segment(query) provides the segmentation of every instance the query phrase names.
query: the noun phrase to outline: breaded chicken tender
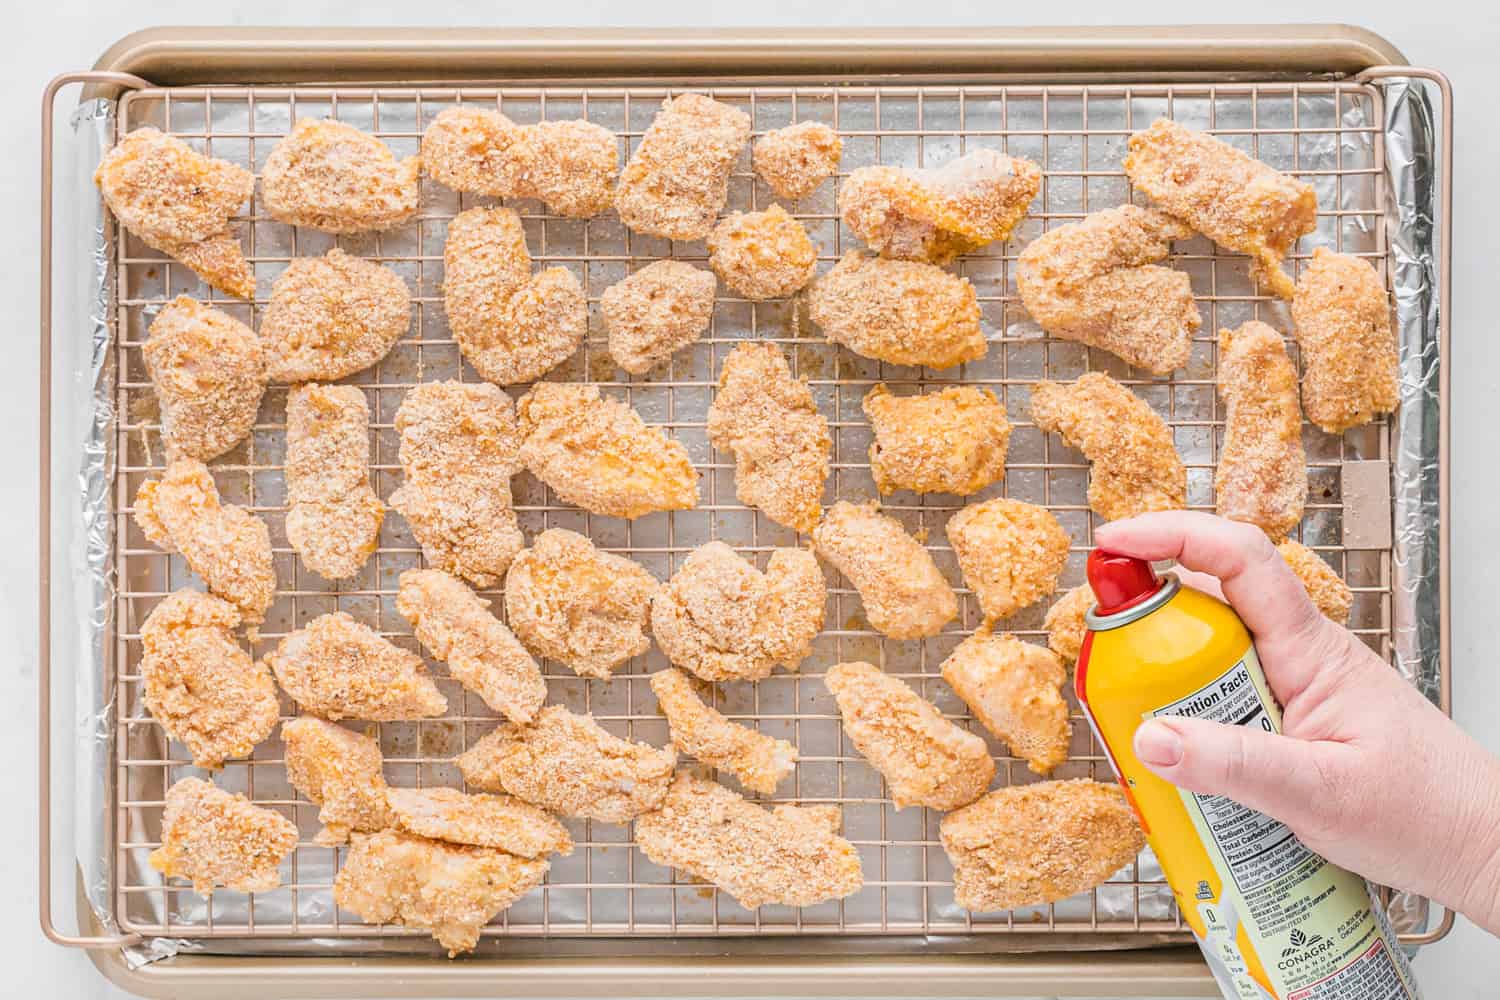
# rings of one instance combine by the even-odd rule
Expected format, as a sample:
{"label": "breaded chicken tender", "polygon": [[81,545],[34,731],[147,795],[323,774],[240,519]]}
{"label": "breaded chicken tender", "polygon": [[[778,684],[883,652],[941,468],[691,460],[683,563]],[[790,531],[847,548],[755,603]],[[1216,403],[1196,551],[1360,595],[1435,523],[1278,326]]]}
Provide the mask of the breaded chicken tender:
{"label": "breaded chicken tender", "polygon": [[306,715],[282,724],[287,776],[297,791],[321,807],[318,817],[324,828],[314,837],[314,843],[332,847],[347,842],[350,831],[373,832],[383,829],[392,821],[386,802],[387,786],[383,774],[383,757],[376,739]]}
{"label": "breaded chicken tender", "polygon": [[269,378],[274,382],[336,381],[380,363],[410,326],[411,296],[405,281],[389,268],[334,248],[322,257],[295,257],[273,283],[271,299],[261,323],[260,334],[266,351]]}
{"label": "breaded chicken tender", "polygon": [[403,832],[452,843],[497,848],[519,857],[540,858],[552,853],[572,854],[573,842],[566,828],[550,814],[517,798],[484,794],[466,794],[454,788],[439,787],[426,789],[390,789],[387,795],[393,826]]}
{"label": "breaded chicken tender", "polygon": [[902,490],[970,495],[1003,478],[1011,428],[1003,408],[992,391],[966,386],[952,386],[922,395],[896,396],[882,383],[873,387],[863,399],[863,409],[870,422],[874,439],[869,449],[871,473],[882,495]]}
{"label": "breaded chicken tender", "polygon": [[267,382],[266,365],[259,339],[251,329],[226,313],[185,296],[178,296],[153,319],[141,353],[160,406],[162,438],[168,462],[184,457],[207,462],[237,445],[252,429]]}
{"label": "breaded chicken tender", "polygon": [[683,773],[676,777],[661,809],[637,820],[635,830],[638,846],[653,863],[676,868],[716,885],[748,910],[764,905],[808,906],[853,895],[863,886],[863,874],[857,849],[837,833],[841,820],[837,807],[804,807],[782,804],[766,809],[715,783]]}
{"label": "breaded chicken tender", "polygon": [[560,265],[533,274],[520,217],[510,208],[480,207],[462,212],[449,223],[444,250],[444,305],[449,327],[463,355],[484,379],[503,385],[534,380],[573,354],[587,335],[587,305],[583,290],[573,273]]}
{"label": "breaded chicken tender", "polygon": [[1347,624],[1354,596],[1350,588],[1337,573],[1317,552],[1298,542],[1289,539],[1276,546],[1279,552],[1303,584],[1313,602],[1326,617],[1341,625]]}
{"label": "breaded chicken tender", "polygon": [[652,512],[693,508],[698,502],[697,477],[684,446],[659,428],[646,425],[631,407],[618,399],[602,397],[596,385],[576,383],[538,383],[516,405],[524,444],[520,448],[520,461],[563,500],[596,514],[633,519]]}
{"label": "breaded chicken tender", "polygon": [[523,859],[494,848],[452,844],[389,830],[377,833],[352,835],[352,846],[334,882],[334,902],[369,923],[398,923],[407,927],[427,929],[451,957],[476,947],[484,924],[542,883],[550,866],[546,860]]}
{"label": "breaded chicken tender", "polygon": [[1044,776],[1067,759],[1071,732],[1067,705],[1060,690],[1067,678],[1067,670],[1058,654],[1006,634],[995,634],[983,628],[957,646],[941,666],[942,676],[986,729],[1006,743],[1014,755],[1026,760],[1031,771]]}
{"label": "breaded chicken tender", "polygon": [[1052,593],[1064,568],[1071,539],[1053,514],[1043,507],[1015,500],[998,498],[966,506],[949,519],[946,531],[965,581],[976,596],[986,620],[1004,618]]}
{"label": "breaded chicken tender", "polygon": [[297,846],[297,827],[280,813],[254,805],[242,795],[229,793],[202,779],[187,777],[175,782],[167,792],[162,821],[162,845],[148,856],[149,864],[167,878],[188,878],[199,895],[209,898],[217,887],[240,892],[268,891],[280,885],[279,863]]}
{"label": "breaded chicken tender", "polygon": [[576,715],[558,704],[544,708],[531,726],[504,723],[455,760],[467,784],[487,791],[506,792],[555,813],[622,824],[661,807],[677,761],[673,750],[625,740],[610,734],[588,715]]}
{"label": "breaded chicken tender", "polygon": [[1118,785],[1079,779],[1013,786],[995,790],[978,801],[941,819],[940,839],[955,869],[955,898],[958,905],[971,911],[986,912],[1050,903],[1093,888],[1132,862],[1146,841]]}
{"label": "breaded chicken tender", "polygon": [[794,770],[798,754],[795,745],[731,721],[701,699],[688,675],[677,669],[670,668],[653,674],[650,683],[661,711],[668,719],[672,742],[678,751],[689,754],[701,762],[732,774],[748,789],[768,795],[774,793],[777,784]]}
{"label": "breaded chicken tender", "polygon": [[806,295],[810,317],[829,339],[864,357],[894,364],[946,368],[983,357],[987,348],[980,326],[980,312],[975,290],[969,280],[922,262],[885,259],[851,251],[812,285]]}
{"label": "breaded chicken tender", "polygon": [[277,584],[269,532],[265,522],[240,506],[222,504],[213,478],[204,463],[191,459],[172,461],[160,479],[147,480],[140,486],[134,501],[134,518],[147,538],[168,552],[180,552],[192,570],[202,577],[211,592],[237,606],[244,624],[252,629],[264,620],[265,613],[274,599]]}
{"label": "breaded chicken tender", "polygon": [[1295,287],[1291,310],[1304,367],[1302,402],[1309,420],[1329,433],[1338,433],[1394,411],[1399,403],[1399,357],[1387,292],[1370,262],[1318,247]]}
{"label": "breaded chicken tender", "polygon": [[847,578],[861,596],[870,626],[892,639],[913,639],[935,635],[958,614],[957,598],[951,586],[938,569],[930,553],[893,518],[881,513],[875,503],[858,505],[841,500],[832,506],[812,534],[817,553]]}
{"label": "breaded chicken tender", "polygon": [[802,224],[773,203],[768,209],[752,213],[735,212],[718,223],[706,238],[710,265],[729,288],[748,299],[759,300],[791,296],[811,279],[816,269],[817,250]]}
{"label": "breaded chicken tender", "polygon": [[693,550],[666,586],[659,590],[652,604],[652,630],[660,647],[671,662],[708,681],[765,679],[777,665],[792,671],[811,653],[811,643],[823,626],[827,592],[822,571],[811,551],[783,548],[772,551],[764,574],[722,541],[711,541]]}
{"label": "breaded chicken tender", "polygon": [[376,549],[386,507],[370,486],[369,409],[364,392],[357,387],[309,384],[293,388],[288,394],[285,478],[287,499],[286,532],[289,541],[307,567],[330,581],[354,576]]}
{"label": "breaded chicken tender", "polygon": [[267,668],[254,662],[232,633],[242,618],[233,604],[200,592],[182,590],[169,595],[156,606],[141,625],[142,656],[140,664],[143,703],[169,737],[186,745],[197,768],[216,769],[227,759],[245,756],[273,730],[280,714],[275,685]]}
{"label": "breaded chicken tender", "polygon": [[1049,608],[1044,618],[1043,627],[1048,631],[1048,648],[1068,662],[1076,662],[1087,630],[1085,615],[1096,601],[1089,584],[1083,583],[1069,590]]}
{"label": "breaded chicken tender", "polygon": [[1111,352],[1130,364],[1162,376],[1188,363],[1192,333],[1202,325],[1187,274],[1157,264],[1168,257],[1171,240],[1189,238],[1193,230],[1168,215],[1131,204],[1092,213],[1082,220],[1053,229],[1028,245],[1021,253],[1016,274],[1017,287],[1026,309],[1047,334]]}
{"label": "breaded chicken tender", "polygon": [[790,201],[810,195],[825,179],[835,175],[841,158],[842,142],[835,130],[824,123],[805,121],[765,133],[754,142],[752,159],[755,171],[777,196]]}
{"label": "breaded chicken tender", "polygon": [[1171,430],[1150,406],[1112,378],[1100,372],[1088,372],[1071,384],[1042,381],[1033,388],[1030,413],[1039,429],[1059,434],[1067,445],[1081,451],[1091,464],[1088,498],[1092,510],[1109,521],[1149,511],[1179,509],[1186,506],[1186,470],[1174,447]]}
{"label": "breaded chicken tender", "polygon": [[483,589],[495,587],[525,542],[514,510],[510,479],[520,468],[520,437],[513,402],[504,391],[492,385],[446,381],[419,384],[407,392],[396,414],[395,426],[400,437],[399,458],[404,474],[404,484],[390,496],[390,505],[408,521],[429,565],[458,576]]}
{"label": "breaded chicken tender", "polygon": [[489,708],[516,722],[531,722],[546,698],[546,685],[537,664],[508,627],[489,611],[488,603],[457,578],[437,569],[412,569],[400,574],[396,610],[412,624],[416,636],[431,657],[447,662],[451,676],[483,699]]}
{"label": "breaded chicken tender", "polygon": [[810,531],[822,516],[821,500],[830,469],[832,441],[827,420],[818,412],[807,382],[793,378],[781,349],[774,344],[749,342],[737,345],[723,362],[717,390],[707,413],[707,437],[714,447],[734,454],[736,495],[743,504],[761,509],[769,519],[802,532]]}
{"label": "breaded chicken tender", "polygon": [[977,149],[936,168],[915,169],[878,165],[854,169],[839,190],[839,207],[844,222],[855,235],[884,257],[921,260],[942,264],[998,240],[1007,239],[1041,187],[1042,170],[1029,160],[1010,157],[991,149]]}
{"label": "breaded chicken tender", "polygon": [[1166,119],[1158,119],[1149,129],[1131,134],[1123,167],[1130,181],[1163,209],[1226,249],[1251,256],[1256,277],[1280,298],[1291,298],[1293,285],[1280,266],[1297,239],[1316,228],[1317,204],[1313,187],[1282,173],[1215,138]]}
{"label": "breaded chicken tender", "polygon": [[261,173],[261,197],[269,213],[280,222],[336,233],[351,233],[395,228],[413,216],[419,208],[420,158],[415,156],[399,161],[382,141],[352,126],[330,119],[316,120],[303,117],[272,150]]}
{"label": "breaded chicken tender", "polygon": [[750,117],[740,110],[698,94],[689,93],[666,99],[620,176],[614,204],[622,223],[635,232],[682,241],[701,239],[707,235],[726,200],[729,175],[750,134]]}
{"label": "breaded chicken tender", "polygon": [[444,109],[426,129],[421,140],[421,164],[426,174],[452,190],[496,197],[541,199],[552,212],[569,217],[588,217],[604,211],[612,204],[614,180],[619,168],[616,136],[607,129],[583,120],[547,121],[521,126],[496,111],[469,107]]}
{"label": "breaded chicken tender", "polygon": [[661,586],[651,573],[632,560],[599,550],[586,536],[564,529],[552,528],[536,536],[531,546],[516,557],[505,578],[505,607],[509,624],[523,643],[537,655],[563,663],[580,676],[605,680],[628,660],[649,650],[650,604]]}
{"label": "breaded chicken tender", "polygon": [[285,637],[264,659],[285,691],[304,710],[334,721],[347,718],[375,721],[409,720],[443,715],[448,704],[425,669],[421,657],[389,641],[344,611],[323,614]]}
{"label": "breaded chicken tender", "polygon": [[179,139],[147,126],[130,132],[105,154],[93,177],[108,206],[121,225],[151,247],[177,259],[213,288],[244,299],[253,298],[256,278],[228,221],[251,199],[254,189],[254,174],[228,161],[204,156]]}
{"label": "breaded chicken tender", "polygon": [[1218,386],[1225,403],[1224,436],[1214,480],[1217,513],[1224,517],[1258,525],[1276,542],[1284,538],[1302,519],[1308,487],[1305,452],[1302,444],[1297,375],[1279,333],[1264,323],[1249,321],[1235,331],[1221,330]]}
{"label": "breaded chicken tender", "polygon": [[657,260],[638,270],[605,290],[600,301],[600,309],[607,333],[609,353],[619,367],[633,374],[641,374],[697,340],[711,325],[717,280],[709,272],[678,260]]}

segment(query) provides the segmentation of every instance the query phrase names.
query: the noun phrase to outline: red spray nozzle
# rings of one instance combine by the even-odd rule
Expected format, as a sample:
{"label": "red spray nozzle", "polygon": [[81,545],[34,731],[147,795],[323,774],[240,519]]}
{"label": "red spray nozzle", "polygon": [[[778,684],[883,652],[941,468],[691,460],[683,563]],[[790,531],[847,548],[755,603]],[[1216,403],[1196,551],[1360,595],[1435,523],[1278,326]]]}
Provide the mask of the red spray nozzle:
{"label": "red spray nozzle", "polygon": [[1135,605],[1158,590],[1163,583],[1148,561],[1096,548],[1087,558],[1086,575],[1097,602],[1099,615],[1113,614]]}

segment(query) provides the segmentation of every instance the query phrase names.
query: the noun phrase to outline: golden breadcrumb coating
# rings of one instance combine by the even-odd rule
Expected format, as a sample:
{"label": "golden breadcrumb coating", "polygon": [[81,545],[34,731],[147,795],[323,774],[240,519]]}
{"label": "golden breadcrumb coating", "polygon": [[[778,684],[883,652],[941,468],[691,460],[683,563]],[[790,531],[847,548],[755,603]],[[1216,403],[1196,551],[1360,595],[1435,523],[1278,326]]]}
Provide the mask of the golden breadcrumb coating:
{"label": "golden breadcrumb coating", "polygon": [[1179,509],[1186,506],[1186,470],[1175,449],[1171,430],[1149,405],[1106,374],[1091,371],[1070,384],[1042,381],[1032,391],[1031,415],[1041,430],[1059,434],[1067,445],[1082,452],[1091,464],[1088,498],[1091,508],[1106,520],[1114,520],[1149,511]]}
{"label": "golden breadcrumb coating", "polygon": [[382,141],[352,126],[330,119],[317,120],[304,118],[271,150],[261,174],[261,197],[269,213],[279,221],[339,234],[392,229],[411,218],[419,208],[420,158],[415,156],[399,161]]}
{"label": "golden breadcrumb coating", "polygon": [[957,646],[941,666],[942,676],[985,728],[1008,745],[1013,755],[1026,760],[1031,771],[1044,776],[1067,759],[1071,732],[1068,707],[1060,690],[1067,678],[1067,670],[1058,654],[1037,645],[1025,643],[1012,635],[980,630]]}
{"label": "golden breadcrumb coating", "polygon": [[700,698],[690,677],[678,669],[669,668],[652,674],[650,683],[660,710],[667,717],[673,744],[678,751],[691,755],[701,762],[734,775],[745,788],[768,795],[774,793],[777,784],[794,770],[798,754],[795,745],[731,721]]}
{"label": "golden breadcrumb coating", "polygon": [[678,260],[657,260],[643,267],[605,290],[600,301],[600,309],[607,333],[609,353],[619,367],[633,374],[642,374],[696,340],[709,329],[714,308],[716,281],[712,273]]}
{"label": "golden breadcrumb coating", "polygon": [[638,846],[653,863],[676,868],[719,886],[747,910],[770,904],[804,907],[847,897],[863,887],[863,874],[857,849],[837,833],[841,820],[837,807],[800,807],[782,803],[767,809],[749,801],[721,785],[683,773],[677,775],[661,809],[638,819],[635,828]]}
{"label": "golden breadcrumb coating", "polygon": [[343,611],[321,615],[282,639],[276,649],[266,654],[263,661],[273,670],[280,685],[304,710],[335,721],[343,718],[377,721],[409,720],[443,715],[448,704],[428,674],[420,656],[394,644]]}
{"label": "golden breadcrumb coating", "polygon": [[312,383],[294,388],[288,393],[285,472],[287,502],[286,531],[289,542],[307,567],[329,580],[353,577],[376,549],[386,507],[370,486],[369,409],[364,392],[356,386],[329,386]]}
{"label": "golden breadcrumb coating", "polygon": [[806,295],[810,318],[829,339],[863,356],[894,364],[946,368],[983,357],[987,348],[980,326],[980,312],[976,292],[969,280],[922,262],[885,259],[851,251],[812,285]]}
{"label": "golden breadcrumb coating", "polygon": [[873,438],[869,451],[871,471],[881,495],[903,490],[970,495],[1003,478],[1011,428],[1004,409],[991,390],[955,385],[931,393],[897,397],[881,382],[864,396],[863,409],[870,422]]}
{"label": "golden breadcrumb coating", "polygon": [[520,470],[520,438],[513,402],[504,391],[492,385],[446,381],[419,384],[405,393],[394,422],[400,438],[399,458],[404,474],[403,484],[389,497],[390,505],[407,520],[428,564],[486,589],[495,587],[525,542],[514,511],[510,477]]}
{"label": "golden breadcrumb coating", "polygon": [[671,662],[708,681],[759,680],[769,676],[776,665],[793,671],[811,651],[811,644],[823,626],[827,591],[821,569],[811,551],[783,548],[772,551],[764,574],[722,541],[712,541],[692,550],[666,586],[659,590],[652,604],[652,629],[659,646]]}
{"label": "golden breadcrumb coating", "polygon": [[149,855],[149,864],[168,878],[189,878],[195,891],[207,898],[219,887],[241,892],[269,891],[280,885],[279,863],[297,846],[298,830],[292,822],[275,811],[254,805],[242,795],[227,793],[206,780],[190,777],[175,782],[167,792],[162,821],[161,846]]}
{"label": "golden breadcrumb coating", "polygon": [[1214,480],[1217,513],[1225,518],[1257,524],[1276,542],[1286,536],[1302,519],[1308,487],[1305,452],[1302,443],[1297,374],[1278,332],[1264,323],[1249,321],[1235,331],[1220,330],[1218,387],[1225,404],[1224,436]]}
{"label": "golden breadcrumb coating", "polygon": [[144,705],[170,738],[183,743],[192,754],[194,766],[216,770],[227,759],[245,756],[273,730],[280,714],[275,685],[265,665],[256,665],[232,633],[242,618],[233,604],[200,592],[182,590],[169,595],[156,606],[141,625],[142,658],[139,665]]}
{"label": "golden breadcrumb coating", "polygon": [[161,478],[143,481],[134,500],[134,518],[147,538],[168,552],[180,551],[192,570],[202,577],[211,592],[237,606],[244,624],[252,629],[262,621],[275,596],[277,583],[269,532],[265,522],[240,506],[222,504],[212,475],[201,461],[180,458],[168,465]]}
{"label": "golden breadcrumb coating", "polygon": [[546,685],[537,664],[508,627],[490,612],[488,603],[457,578],[437,569],[413,569],[401,573],[395,609],[412,624],[416,636],[431,657],[447,662],[451,676],[483,699],[489,708],[516,722],[531,722],[546,698]]}
{"label": "golden breadcrumb coating", "polygon": [[997,240],[1007,239],[1041,187],[1042,172],[1036,164],[989,149],[978,149],[936,168],[916,169],[869,165],[852,171],[839,190],[839,207],[845,225],[871,248],[886,257],[921,260],[942,264]]}
{"label": "golden breadcrumb coating", "polygon": [[832,441],[827,420],[819,413],[806,382],[793,377],[781,349],[776,344],[748,342],[737,345],[723,362],[718,387],[707,414],[707,437],[714,447],[734,454],[736,495],[743,504],[761,509],[769,519],[802,532],[810,531],[822,515],[821,500],[830,469]]}
{"label": "golden breadcrumb coating", "polygon": [[1309,596],[1322,614],[1340,625],[1347,624],[1354,596],[1350,588],[1337,573],[1317,552],[1298,542],[1288,539],[1277,546],[1278,551],[1301,581]]}
{"label": "golden breadcrumb coating", "polygon": [[572,854],[573,842],[566,828],[548,813],[519,799],[507,796],[463,793],[457,789],[439,787],[426,789],[390,789],[387,796],[393,827],[407,833],[452,843],[497,848],[519,857],[540,858],[552,853]]}
{"label": "golden breadcrumb coating", "polygon": [[1388,296],[1377,272],[1368,261],[1318,247],[1296,285],[1291,310],[1304,368],[1302,400],[1308,419],[1328,433],[1339,433],[1395,410],[1399,403],[1399,358]]}
{"label": "golden breadcrumb coating", "polygon": [[755,171],[778,197],[792,201],[810,195],[825,179],[836,175],[842,152],[842,141],[835,130],[824,123],[805,121],[766,133],[755,140],[752,157]]}
{"label": "golden breadcrumb coating", "polygon": [[1076,662],[1087,630],[1085,615],[1096,601],[1089,584],[1083,583],[1069,590],[1049,608],[1044,618],[1043,627],[1048,631],[1048,648],[1068,662]]}
{"label": "golden breadcrumb coating", "polygon": [[801,223],[775,203],[767,209],[752,213],[735,212],[719,222],[706,238],[710,265],[729,288],[748,299],[759,300],[789,296],[804,286],[816,271],[817,249]]}
{"label": "golden breadcrumb coating", "polygon": [[503,385],[534,380],[573,354],[587,335],[587,304],[581,284],[569,269],[557,265],[534,274],[520,217],[510,208],[478,207],[463,212],[449,222],[444,250],[444,306],[450,329],[463,355],[484,379]]}
{"label": "golden breadcrumb coating", "polygon": [[130,132],[105,154],[93,177],[110,210],[125,228],[150,246],[180,261],[211,287],[247,300],[255,294],[255,275],[228,221],[253,197],[254,174],[228,161],[204,156],[179,139],[147,126]]}
{"label": "golden breadcrumb coating", "polygon": [[266,352],[269,378],[274,382],[335,381],[380,363],[410,326],[411,297],[405,281],[391,269],[333,248],[322,257],[295,257],[273,283],[271,299],[261,322],[260,333]]}
{"label": "golden breadcrumb coating", "polygon": [[334,882],[335,904],[360,916],[366,923],[398,923],[404,926],[429,930],[451,957],[476,947],[483,925],[543,882],[549,868],[548,861],[520,858],[494,848],[451,844],[388,830],[377,833],[352,835],[352,846]]}
{"label": "golden breadcrumb coating", "polygon": [[251,329],[224,312],[182,295],[163,308],[152,322],[141,353],[160,406],[162,438],[169,462],[183,457],[208,462],[238,444],[253,428],[267,381],[266,364],[260,341]]}
{"label": "golden breadcrumb coating", "polygon": [[281,732],[288,778],[297,791],[321,807],[318,820],[324,825],[313,841],[324,846],[335,846],[347,842],[350,831],[374,832],[384,828],[392,821],[386,802],[387,787],[383,774],[383,757],[376,739],[307,715],[284,723]]}
{"label": "golden breadcrumb coating", "polygon": [[832,506],[812,534],[818,554],[847,578],[861,596],[870,626],[893,639],[913,639],[935,635],[958,614],[957,598],[951,586],[938,569],[930,553],[893,518],[883,514],[875,503],[857,505],[842,500]]}
{"label": "golden breadcrumb coating", "polygon": [[1048,335],[1075,341],[1113,353],[1130,364],[1162,376],[1188,363],[1192,333],[1202,325],[1187,273],[1157,265],[1168,257],[1171,240],[1191,237],[1192,229],[1165,214],[1131,204],[1092,213],[1082,220],[1053,229],[1027,246],[1021,253],[1016,274],[1017,287],[1026,309]]}
{"label": "golden breadcrumb coating", "polygon": [[1054,902],[1095,887],[1132,862],[1145,843],[1141,830],[1119,787],[1086,779],[1042,782],[997,789],[978,801],[941,819],[940,838],[954,867],[955,897],[958,906],[981,913]]}
{"label": "golden breadcrumb coating", "polygon": [[605,680],[628,660],[649,650],[650,604],[661,586],[651,573],[630,559],[600,550],[586,536],[564,529],[552,528],[536,536],[531,547],[518,554],[505,578],[505,606],[508,622],[519,638],[537,655],[563,663],[582,676]]}
{"label": "golden breadcrumb coating", "polygon": [[619,738],[604,730],[591,716],[574,714],[560,705],[544,707],[534,723],[526,726],[505,722],[455,760],[466,783],[486,791],[506,792],[555,813],[622,824],[661,806],[677,760],[672,747],[660,748]]}
{"label": "golden breadcrumb coating", "polygon": [[986,620],[1004,618],[1052,593],[1064,568],[1071,539],[1055,516],[1047,508],[1015,500],[998,498],[966,506],[949,519],[946,532],[966,584],[974,592]]}
{"label": "golden breadcrumb coating", "polygon": [[1215,138],[1166,119],[1158,119],[1149,129],[1131,134],[1123,167],[1131,182],[1163,209],[1226,249],[1251,256],[1256,277],[1280,298],[1291,298],[1293,284],[1280,265],[1298,238],[1316,229],[1317,204],[1313,186],[1282,173]]}
{"label": "golden breadcrumb coating", "polygon": [[824,676],[826,685],[836,698],[844,730],[853,744],[886,781],[896,809],[916,805],[945,810],[957,808],[982,795],[994,777],[996,766],[983,739],[944,718],[939,710],[900,679],[888,675],[869,663],[851,662],[833,665]]}
{"label": "golden breadcrumb coating", "polygon": [[537,199],[543,201],[551,212],[570,217],[588,217],[604,211],[612,205],[614,180],[619,168],[617,139],[609,130],[584,120],[548,121],[519,126],[497,111],[468,107],[446,108],[426,129],[421,140],[421,166],[429,176],[453,190],[496,197]]}
{"label": "golden breadcrumb coating", "polygon": [[697,476],[685,447],[659,428],[646,425],[629,405],[617,399],[602,397],[597,386],[579,383],[538,383],[516,405],[523,441],[520,451],[521,463],[565,501],[597,514],[633,519],[652,512],[693,508],[698,502]]}
{"label": "golden breadcrumb coating", "polygon": [[632,231],[682,241],[701,239],[707,235],[726,200],[729,175],[750,134],[750,118],[744,112],[699,94],[689,93],[666,99],[620,176],[614,203],[621,221]]}

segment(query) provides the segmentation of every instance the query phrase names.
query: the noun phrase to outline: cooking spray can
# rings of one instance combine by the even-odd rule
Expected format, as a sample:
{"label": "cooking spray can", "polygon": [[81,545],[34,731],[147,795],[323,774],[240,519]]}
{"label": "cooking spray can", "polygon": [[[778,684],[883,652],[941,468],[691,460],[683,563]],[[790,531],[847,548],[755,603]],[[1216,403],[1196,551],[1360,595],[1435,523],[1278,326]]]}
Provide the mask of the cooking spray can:
{"label": "cooking spray can", "polygon": [[1098,603],[1086,615],[1088,630],[1077,662],[1075,680],[1078,700],[1102,745],[1224,996],[1233,1000],[1419,1000],[1417,986],[1383,910],[1367,882],[1307,849],[1285,825],[1225,797],[1187,792],[1150,772],[1135,756],[1132,739],[1142,721],[1158,717],[1198,718],[1280,732],[1281,712],[1267,685],[1247,628],[1224,602],[1156,575],[1149,562],[1096,549],[1088,558],[1087,575]]}

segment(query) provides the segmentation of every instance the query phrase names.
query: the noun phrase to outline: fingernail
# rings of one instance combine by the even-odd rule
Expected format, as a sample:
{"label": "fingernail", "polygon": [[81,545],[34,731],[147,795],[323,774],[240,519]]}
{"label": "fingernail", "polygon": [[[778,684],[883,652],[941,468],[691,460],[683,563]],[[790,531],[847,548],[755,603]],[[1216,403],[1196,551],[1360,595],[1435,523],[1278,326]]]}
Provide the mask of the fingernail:
{"label": "fingernail", "polygon": [[1165,724],[1155,721],[1148,721],[1139,726],[1134,737],[1134,749],[1139,759],[1146,764],[1161,767],[1171,767],[1180,763],[1183,755],[1183,746],[1179,735]]}

